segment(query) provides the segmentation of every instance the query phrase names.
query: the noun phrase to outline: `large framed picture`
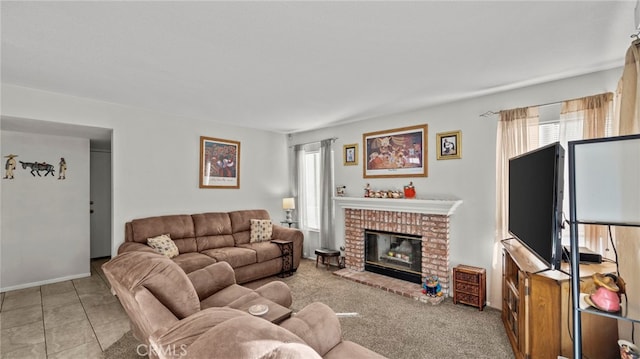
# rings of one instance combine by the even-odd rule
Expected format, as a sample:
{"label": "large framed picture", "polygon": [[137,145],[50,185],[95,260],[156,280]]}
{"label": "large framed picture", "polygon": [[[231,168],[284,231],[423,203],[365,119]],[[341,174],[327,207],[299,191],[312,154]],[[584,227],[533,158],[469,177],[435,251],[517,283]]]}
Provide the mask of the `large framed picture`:
{"label": "large framed picture", "polygon": [[364,146],[363,157],[363,178],[369,178],[392,177],[427,177],[427,138],[428,126],[427,128],[427,124],[369,133],[363,134],[363,142]]}
{"label": "large framed picture", "polygon": [[461,135],[462,137],[461,131],[453,131],[451,132],[439,133],[436,135],[437,149],[437,160],[454,159],[460,159],[462,153],[461,140],[462,142]]}
{"label": "large framed picture", "polygon": [[200,188],[217,188],[238,189],[240,185],[240,142],[236,141],[200,136]]}
{"label": "large framed picture", "polygon": [[353,165],[357,165],[358,163],[358,144],[349,144],[343,146],[343,164],[344,166]]}

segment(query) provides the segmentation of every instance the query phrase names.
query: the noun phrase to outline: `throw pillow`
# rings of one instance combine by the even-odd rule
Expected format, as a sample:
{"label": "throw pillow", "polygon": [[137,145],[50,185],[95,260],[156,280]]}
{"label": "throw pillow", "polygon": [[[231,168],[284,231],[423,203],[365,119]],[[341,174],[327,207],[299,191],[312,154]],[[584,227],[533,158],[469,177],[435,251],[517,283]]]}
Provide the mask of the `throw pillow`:
{"label": "throw pillow", "polygon": [[168,234],[164,234],[159,236],[147,239],[147,244],[158,252],[170,258],[176,257],[180,253],[177,247],[173,241]]}
{"label": "throw pillow", "polygon": [[251,219],[251,234],[250,241],[251,243],[265,241],[270,240],[272,236],[272,224],[271,220],[267,219],[261,220],[263,219]]}

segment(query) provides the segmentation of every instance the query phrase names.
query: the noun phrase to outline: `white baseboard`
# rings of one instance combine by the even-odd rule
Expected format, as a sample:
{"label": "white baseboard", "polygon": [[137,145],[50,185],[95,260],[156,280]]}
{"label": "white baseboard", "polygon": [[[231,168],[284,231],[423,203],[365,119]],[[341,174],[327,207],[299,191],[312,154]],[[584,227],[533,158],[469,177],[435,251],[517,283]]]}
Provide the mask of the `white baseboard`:
{"label": "white baseboard", "polygon": [[7,287],[0,287],[0,293],[5,292],[39,286],[56,283],[71,280],[83,278],[91,276],[91,272],[87,273],[83,273],[69,276],[50,279],[42,281],[28,283]]}

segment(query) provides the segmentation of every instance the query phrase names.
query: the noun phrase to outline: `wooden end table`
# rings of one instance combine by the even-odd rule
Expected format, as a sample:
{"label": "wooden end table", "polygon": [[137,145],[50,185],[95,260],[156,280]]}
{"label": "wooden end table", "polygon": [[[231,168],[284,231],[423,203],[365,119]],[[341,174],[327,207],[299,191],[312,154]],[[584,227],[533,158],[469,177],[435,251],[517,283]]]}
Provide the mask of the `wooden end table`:
{"label": "wooden end table", "polygon": [[482,311],[486,302],[486,270],[482,268],[465,265],[459,265],[453,269],[453,285],[454,293],[453,300],[454,304],[462,303],[474,306],[478,308]]}
{"label": "wooden end table", "polygon": [[277,275],[280,277],[287,277],[293,274],[293,241],[289,240],[281,240],[277,239],[270,242],[277,244],[280,248],[282,259],[282,268],[280,274]]}

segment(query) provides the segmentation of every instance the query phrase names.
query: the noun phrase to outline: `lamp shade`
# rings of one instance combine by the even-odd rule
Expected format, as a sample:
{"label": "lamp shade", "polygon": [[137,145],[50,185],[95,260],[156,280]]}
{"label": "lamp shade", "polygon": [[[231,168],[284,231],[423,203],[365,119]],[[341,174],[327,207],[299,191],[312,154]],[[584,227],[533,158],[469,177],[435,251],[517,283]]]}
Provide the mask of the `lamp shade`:
{"label": "lamp shade", "polygon": [[295,203],[294,198],[284,198],[282,201],[282,208],[286,210],[289,209],[295,209]]}

